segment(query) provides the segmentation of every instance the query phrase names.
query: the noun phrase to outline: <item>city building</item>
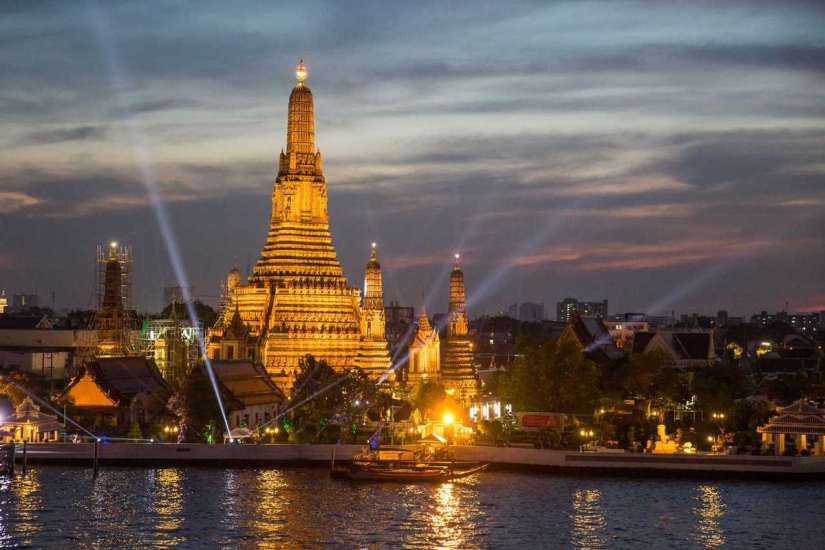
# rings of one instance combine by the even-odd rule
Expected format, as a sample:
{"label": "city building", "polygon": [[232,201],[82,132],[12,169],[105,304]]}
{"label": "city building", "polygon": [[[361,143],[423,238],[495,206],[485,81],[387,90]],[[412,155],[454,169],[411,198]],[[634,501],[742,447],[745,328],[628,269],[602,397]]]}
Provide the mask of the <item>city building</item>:
{"label": "city building", "polygon": [[2,315],[0,319],[0,370],[25,372],[38,375],[48,380],[65,380],[73,374],[82,362],[85,352],[95,345],[96,332],[85,329],[71,329],[55,328],[46,317]]}
{"label": "city building", "polygon": [[773,323],[780,322],[789,324],[797,330],[801,332],[810,334],[815,333],[822,329],[824,312],[788,313],[787,311],[783,311],[772,313],[762,310],[759,314],[755,314],[751,316],[750,322],[758,327],[763,328]]}
{"label": "city building", "polygon": [[573,298],[566,298],[561,302],[557,302],[556,311],[556,320],[562,322],[568,322],[574,313],[578,313],[581,317],[597,317],[603,319],[607,318],[609,313],[608,308],[608,300],[604,300],[600,302],[583,302]]}
{"label": "city building", "polygon": [[394,365],[406,355],[411,340],[416,330],[415,323],[415,314],[414,307],[402,306],[395,302],[390,302],[390,305],[385,307],[385,334],[392,360]]}
{"label": "city building", "polygon": [[650,326],[648,322],[644,320],[615,320],[615,316],[611,316],[611,319],[606,321],[605,324],[609,332],[620,349],[629,349],[637,332],[646,332],[650,330]]}
{"label": "city building", "polygon": [[[39,299],[37,293],[17,293],[12,296],[11,304],[6,303],[4,310],[5,313],[16,314],[27,313],[30,309],[39,307]],[[5,293],[3,290],[2,297],[5,298]]]}
{"label": "city building", "polygon": [[534,322],[542,321],[546,319],[545,307],[543,303],[529,302],[521,302],[523,303],[511,304],[508,308],[508,316],[519,321]]}
{"label": "city building", "polygon": [[5,313],[8,306],[8,300],[6,296],[5,290],[3,289],[0,293],[0,314],[4,314]]}

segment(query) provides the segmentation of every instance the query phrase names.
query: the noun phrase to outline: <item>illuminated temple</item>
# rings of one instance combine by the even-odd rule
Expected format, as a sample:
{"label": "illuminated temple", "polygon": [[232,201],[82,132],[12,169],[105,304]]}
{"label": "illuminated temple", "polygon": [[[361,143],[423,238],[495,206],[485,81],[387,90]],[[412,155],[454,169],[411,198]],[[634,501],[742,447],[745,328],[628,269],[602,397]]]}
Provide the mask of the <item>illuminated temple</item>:
{"label": "illuminated temple", "polygon": [[459,257],[456,253],[455,260],[455,265],[451,273],[446,335],[445,339],[441,343],[441,356],[440,360],[441,380],[447,391],[463,399],[471,397],[476,394],[476,382],[473,358],[472,342],[468,334],[468,320],[466,310],[466,297],[464,275],[459,266]]}
{"label": "illuminated temple", "polygon": [[313,95],[305,83],[306,71],[302,61],[297,72],[298,81],[289,98],[286,151],[281,151],[278,174],[273,188],[269,235],[247,284],[243,284],[236,267],[228,276],[221,320],[211,333],[209,351],[210,357],[224,359],[253,358],[261,361],[276,381],[283,387],[291,385],[299,360],[310,354],[338,370],[358,365],[376,380],[385,374],[391,363],[384,331],[384,315],[381,273],[374,246],[366,270],[366,285],[363,305],[359,289],[348,286],[332,243],[327,206],[327,186],[323,175],[321,153],[315,148]]}
{"label": "illuminated temple", "polygon": [[[289,98],[286,148],[280,155],[278,175],[273,188],[269,234],[261,254],[247,282],[243,282],[236,265],[229,273],[224,290],[219,321],[210,333],[208,352],[212,359],[251,359],[261,361],[274,380],[284,389],[291,387],[300,360],[309,354],[338,370],[353,366],[362,367],[374,380],[394,382],[385,330],[386,322],[381,269],[374,243],[365,270],[364,293],[347,285],[330,235],[326,183],[323,175],[321,153],[315,148],[313,95],[305,83],[306,71],[302,61],[297,70],[298,81]],[[453,395],[470,398],[476,394],[477,386],[465,304],[464,275],[456,262],[450,278],[450,296],[446,336],[439,342],[437,331],[430,328],[423,310],[419,337],[410,347],[411,369],[409,382],[438,381]]]}

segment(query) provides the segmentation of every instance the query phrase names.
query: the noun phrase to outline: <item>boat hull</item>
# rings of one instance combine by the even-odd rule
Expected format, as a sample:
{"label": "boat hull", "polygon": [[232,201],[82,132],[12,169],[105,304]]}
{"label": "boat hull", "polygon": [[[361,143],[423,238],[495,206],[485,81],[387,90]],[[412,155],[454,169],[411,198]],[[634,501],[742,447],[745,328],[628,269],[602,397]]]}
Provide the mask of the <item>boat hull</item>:
{"label": "boat hull", "polygon": [[482,464],[465,470],[453,470],[443,467],[415,469],[405,469],[376,467],[372,468],[366,467],[356,468],[338,467],[331,469],[331,477],[335,479],[346,479],[354,481],[419,483],[437,483],[464,478],[482,472],[487,468],[488,464]]}

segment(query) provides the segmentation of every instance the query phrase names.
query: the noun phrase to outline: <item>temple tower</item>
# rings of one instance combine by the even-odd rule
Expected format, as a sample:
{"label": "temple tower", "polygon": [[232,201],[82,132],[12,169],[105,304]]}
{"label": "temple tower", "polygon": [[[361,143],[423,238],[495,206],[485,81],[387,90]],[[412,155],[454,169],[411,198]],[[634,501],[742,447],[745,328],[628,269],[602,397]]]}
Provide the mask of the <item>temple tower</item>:
{"label": "temple tower", "polygon": [[459,266],[459,255],[455,254],[455,268],[451,271],[446,336],[441,345],[441,378],[446,390],[457,398],[466,399],[474,397],[477,393],[477,383],[473,359],[472,342],[468,335],[468,324],[466,308],[464,275]]}
{"label": "temple tower", "polygon": [[138,348],[135,324],[130,315],[131,280],[132,268],[131,250],[127,247],[118,248],[117,243],[112,242],[107,252],[101,245],[97,249],[96,291],[97,307],[89,327],[96,332],[97,344],[91,352],[95,357],[108,357],[129,355],[137,352]]}
{"label": "temple tower", "polygon": [[441,377],[440,364],[439,335],[437,330],[432,327],[427,316],[426,309],[423,305],[417,326],[417,330],[409,347],[409,359],[407,373],[407,383],[411,386],[416,386],[424,382],[439,382]]}
{"label": "temple tower", "polygon": [[[234,284],[227,296],[233,307],[227,308],[221,321],[225,327],[242,324],[249,328],[247,343],[255,342],[257,355],[278,384],[288,390],[300,359],[309,353],[338,370],[351,366],[362,347],[362,328],[359,290],[348,286],[332,243],[327,206],[327,189],[322,170],[321,154],[315,148],[313,95],[306,83],[306,66],[301,62],[296,73],[298,81],[289,96],[286,149],[280,152],[278,175],[273,186],[269,234],[247,284]],[[216,332],[216,338],[210,341],[210,355],[220,355],[220,338]]]}
{"label": "temple tower", "polygon": [[[353,364],[363,369],[374,379],[378,379],[387,374],[391,364],[385,332],[385,315],[381,267],[377,259],[376,244],[372,243],[371,258],[367,263],[365,271],[364,296],[361,308],[361,331],[363,338],[362,346]],[[389,374],[387,380],[394,381],[394,375]]]}

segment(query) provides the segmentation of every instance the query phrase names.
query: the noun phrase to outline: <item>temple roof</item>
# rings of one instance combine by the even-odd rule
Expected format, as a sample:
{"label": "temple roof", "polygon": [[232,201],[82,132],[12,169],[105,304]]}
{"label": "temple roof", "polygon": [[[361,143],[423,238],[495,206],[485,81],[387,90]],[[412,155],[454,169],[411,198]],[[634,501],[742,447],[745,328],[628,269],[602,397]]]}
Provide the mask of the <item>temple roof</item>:
{"label": "temple roof", "polygon": [[571,316],[567,326],[575,336],[585,353],[595,353],[603,355],[606,359],[617,359],[621,358],[623,354],[617,347],[613,338],[602,321],[597,317],[584,317],[576,313]]}
{"label": "temple roof", "polygon": [[802,400],[797,400],[797,401],[786,407],[777,410],[781,414],[795,414],[818,415],[820,416],[825,415],[825,410],[822,410],[807,403]]}
{"label": "temple roof", "polygon": [[245,407],[264,404],[280,404],[285,398],[263,366],[248,360],[223,360],[221,361],[212,361],[212,368],[219,383],[238,401]]}
{"label": "temple roof", "polygon": [[810,405],[803,400],[798,400],[790,405],[777,410],[779,416],[771,417],[766,425],[756,429],[760,433],[809,434],[825,435],[825,411]]}
{"label": "temple roof", "polygon": [[42,424],[56,421],[58,416],[42,413],[39,406],[27,395],[22,402],[15,408],[14,414],[2,420],[4,424],[16,425],[30,423],[31,424]]}
{"label": "temple roof", "polygon": [[51,324],[45,316],[31,316],[0,314],[0,329],[49,329],[53,328]]}
{"label": "temple roof", "polygon": [[76,385],[87,373],[106,396],[119,406],[127,406],[136,395],[140,393],[150,394],[160,390],[169,389],[153,359],[148,359],[143,356],[125,356],[119,357],[99,358],[83,363],[75,376],[69,383],[62,395],[68,395],[72,387]]}

